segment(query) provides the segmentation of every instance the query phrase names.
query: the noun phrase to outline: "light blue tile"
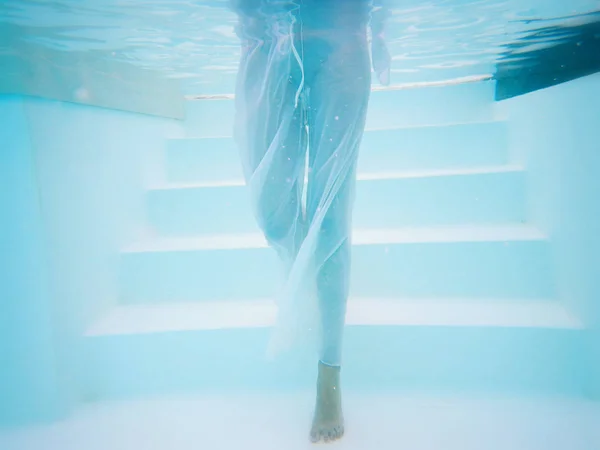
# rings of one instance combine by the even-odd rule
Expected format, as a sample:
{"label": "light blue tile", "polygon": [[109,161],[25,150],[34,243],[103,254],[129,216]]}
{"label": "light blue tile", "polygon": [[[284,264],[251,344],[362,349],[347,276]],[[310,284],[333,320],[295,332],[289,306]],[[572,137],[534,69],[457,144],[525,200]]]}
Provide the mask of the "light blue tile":
{"label": "light blue tile", "polygon": [[[577,352],[582,336],[581,331],[568,329],[419,326],[409,327],[387,326],[348,326],[346,332],[344,378],[344,387],[366,390],[392,389],[396,391],[420,389],[458,391],[478,391],[580,395],[582,364]],[[232,390],[313,388],[316,364],[309,353],[301,350],[284,355],[273,362],[265,360],[265,350],[269,336],[269,329],[263,328],[238,329],[88,337],[85,343],[85,359],[89,368],[87,384],[91,398],[121,398],[190,391],[222,392]]]}
{"label": "light blue tile", "polygon": [[[408,89],[377,91],[372,92],[367,117],[367,129],[379,129],[401,127],[430,126],[493,120],[495,115],[494,104],[494,81],[488,81],[444,86],[438,86]],[[186,103],[186,117],[185,124],[187,137],[219,137],[232,135],[234,115],[234,102],[230,99],[191,100]]]}
{"label": "light blue tile", "polygon": [[[354,226],[358,228],[443,225],[454,224],[499,223],[522,222],[525,218],[525,173],[518,169],[503,171],[460,172],[443,176],[437,174],[358,181],[354,213]],[[150,224],[159,232],[166,235],[209,233],[223,233],[256,231],[257,227],[252,211],[248,189],[243,186],[188,187],[150,190],[147,195],[148,217]]]}
{"label": "light blue tile", "polygon": [[[461,168],[467,167],[500,165],[508,162],[507,123],[499,121],[478,123],[468,123],[443,126],[408,128],[399,128],[367,131],[364,136],[359,159],[359,173],[372,173],[377,171]],[[243,179],[239,154],[232,137],[220,137],[218,138],[200,138],[172,139],[167,142],[166,157],[166,167],[168,180],[174,182],[215,181],[237,179]]]}
{"label": "light blue tile", "polygon": [[[351,295],[363,297],[406,297],[529,298],[551,298],[554,294],[553,275],[548,243],[542,240],[510,241],[453,242],[422,242],[390,244],[354,245],[351,281]],[[207,250],[190,248],[186,250],[147,251],[124,253],[121,258],[121,294],[123,303],[169,302],[261,298],[273,296],[279,284],[280,266],[274,251],[268,248]]]}

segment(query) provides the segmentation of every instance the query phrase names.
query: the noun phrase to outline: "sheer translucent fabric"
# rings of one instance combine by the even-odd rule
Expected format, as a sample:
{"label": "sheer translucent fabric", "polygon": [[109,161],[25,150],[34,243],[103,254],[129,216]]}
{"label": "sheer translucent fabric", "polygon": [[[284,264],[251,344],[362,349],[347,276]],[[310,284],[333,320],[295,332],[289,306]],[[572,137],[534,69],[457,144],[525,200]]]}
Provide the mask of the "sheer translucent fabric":
{"label": "sheer translucent fabric", "polygon": [[235,96],[236,110],[234,137],[237,143],[256,219],[270,245],[276,250],[285,269],[285,277],[277,298],[278,314],[269,349],[272,356],[298,342],[318,344],[319,358],[326,364],[337,365],[341,363],[342,339],[350,279],[352,211],[358,153],[364,129],[370,90],[371,64],[366,30],[369,16],[368,10],[355,9],[357,5],[368,6],[368,1],[349,0],[346,17],[332,17],[316,6],[319,2],[255,0],[236,4],[239,18],[237,33],[243,43]]}

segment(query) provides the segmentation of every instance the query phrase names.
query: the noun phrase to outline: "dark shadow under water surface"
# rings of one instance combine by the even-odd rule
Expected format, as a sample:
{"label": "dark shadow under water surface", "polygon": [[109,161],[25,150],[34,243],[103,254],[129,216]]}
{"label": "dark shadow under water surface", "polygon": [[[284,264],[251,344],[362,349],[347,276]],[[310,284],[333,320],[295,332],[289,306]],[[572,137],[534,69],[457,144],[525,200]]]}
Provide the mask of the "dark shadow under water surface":
{"label": "dark shadow under water surface", "polygon": [[496,70],[496,100],[503,100],[577,79],[600,71],[600,11],[578,18],[578,24],[544,26],[507,45],[505,51],[500,55]]}

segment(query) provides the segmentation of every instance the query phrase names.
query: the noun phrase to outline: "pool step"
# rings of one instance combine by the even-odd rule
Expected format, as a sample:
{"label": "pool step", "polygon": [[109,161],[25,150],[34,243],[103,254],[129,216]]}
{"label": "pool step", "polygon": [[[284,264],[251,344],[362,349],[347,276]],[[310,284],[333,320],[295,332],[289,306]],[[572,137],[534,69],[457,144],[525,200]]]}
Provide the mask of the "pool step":
{"label": "pool step", "polygon": [[[415,388],[492,389],[574,392],[583,373],[576,349],[581,339],[582,324],[555,302],[518,300],[486,302],[457,299],[435,299],[362,298],[350,300],[347,318],[344,364],[344,385],[365,388],[393,387],[398,390]],[[132,396],[192,389],[271,388],[312,385],[315,359],[307,348],[299,348],[271,362],[265,358],[265,351],[276,309],[270,300],[123,306],[116,307],[88,330],[84,340],[87,394],[94,398]]]}
{"label": "pool step", "polygon": [[[507,123],[503,121],[472,123],[458,123],[450,125],[384,129],[367,131],[363,138],[359,160],[358,174],[381,172],[415,170],[429,171],[505,165],[509,163]],[[222,137],[190,138],[171,139],[167,141],[165,164],[168,181],[177,183],[186,182],[210,182],[243,179],[238,149],[230,135]]]}
{"label": "pool step", "polygon": [[[353,258],[351,278],[352,295],[360,297],[415,297],[550,298],[554,295],[553,276],[549,245],[544,235],[534,228],[518,224],[496,226],[487,225],[357,230],[353,233]],[[252,298],[271,298],[277,290],[280,265],[274,251],[269,248],[260,233],[209,235],[194,237],[150,237],[124,249],[121,256],[120,275],[121,297],[123,302],[138,303],[225,300]]]}
{"label": "pool step", "polygon": [[[494,103],[495,81],[482,81],[456,84],[450,83],[431,86],[412,86],[372,91],[368,112],[366,128],[369,130],[426,126],[436,126],[460,123],[487,122],[500,118]],[[231,136],[234,122],[234,101],[230,98],[212,98],[190,100],[185,103],[186,117],[184,125],[185,137],[214,137]]]}
{"label": "pool step", "polygon": [[[422,171],[382,172],[360,175],[358,180],[354,210],[354,223],[357,228],[435,226],[464,224],[517,223],[525,220],[525,173],[520,166],[502,166]],[[149,190],[147,194],[147,211],[149,223],[160,233],[166,235],[188,235],[204,233],[232,233],[258,231],[251,207],[249,193],[242,180],[219,182],[191,183],[173,183],[161,185]]]}

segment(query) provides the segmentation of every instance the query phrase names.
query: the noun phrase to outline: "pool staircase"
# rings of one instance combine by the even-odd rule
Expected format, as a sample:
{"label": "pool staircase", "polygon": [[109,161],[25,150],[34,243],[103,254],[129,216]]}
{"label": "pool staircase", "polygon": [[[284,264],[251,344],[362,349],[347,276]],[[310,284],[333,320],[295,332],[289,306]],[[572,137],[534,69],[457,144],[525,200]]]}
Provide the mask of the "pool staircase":
{"label": "pool staircase", "polygon": [[[526,168],[511,157],[511,141],[506,118],[494,100],[493,82],[482,82],[373,91],[360,158],[354,229],[352,280],[344,354],[344,384],[347,388],[370,389],[523,392],[575,395],[581,390],[582,362],[577,358],[583,325],[558,303],[549,238],[528,222]],[[190,99],[181,134],[167,139],[160,174],[146,192],[147,227],[137,240],[123,248],[120,260],[120,304],[89,328],[84,340],[86,373],[82,385],[89,400],[183,392],[305,388],[313,386],[315,362],[311,354],[299,349],[273,362],[265,359],[265,349],[275,314],[273,299],[278,262],[254,223],[231,134],[234,102],[229,98]]]}

